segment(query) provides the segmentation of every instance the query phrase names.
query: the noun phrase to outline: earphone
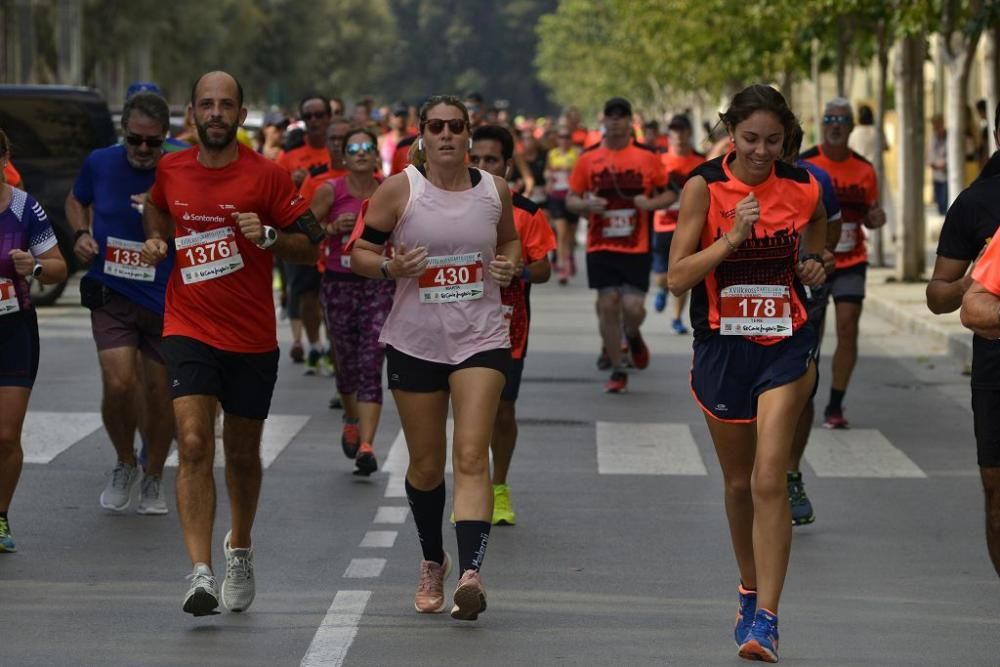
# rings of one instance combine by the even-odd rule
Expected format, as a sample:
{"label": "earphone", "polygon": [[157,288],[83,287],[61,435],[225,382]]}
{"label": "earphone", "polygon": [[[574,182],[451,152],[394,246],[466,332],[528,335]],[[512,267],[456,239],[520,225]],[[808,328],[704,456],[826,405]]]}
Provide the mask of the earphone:
{"label": "earphone", "polygon": [[472,151],[471,150],[473,146],[473,139],[470,137],[468,140],[468,150]]}
{"label": "earphone", "polygon": [[417,150],[419,151],[423,151],[424,149],[424,145],[422,137],[417,138]]}

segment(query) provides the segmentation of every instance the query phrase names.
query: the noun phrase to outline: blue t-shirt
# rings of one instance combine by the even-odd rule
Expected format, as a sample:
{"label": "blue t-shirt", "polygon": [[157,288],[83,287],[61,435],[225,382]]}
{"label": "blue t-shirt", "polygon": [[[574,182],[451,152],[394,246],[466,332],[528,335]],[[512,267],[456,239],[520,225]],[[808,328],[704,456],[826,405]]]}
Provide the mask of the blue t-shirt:
{"label": "blue t-shirt", "polygon": [[[135,244],[141,244],[145,239],[141,215],[132,207],[131,196],[147,192],[154,183],[156,170],[138,170],[128,164],[125,146],[116,145],[93,151],[86,159],[73,189],[73,195],[84,207],[93,204],[93,218],[92,233],[100,249],[87,275],[129,300],[153,311],[163,314],[166,285],[173,265],[173,250],[154,271],[137,266],[138,255]],[[114,240],[109,250],[109,236]]]}
{"label": "blue t-shirt", "polygon": [[828,173],[822,168],[809,161],[803,160],[797,160],[796,166],[805,169],[813,175],[820,185],[822,189],[822,198],[827,217],[828,222],[832,222],[840,219],[841,213],[840,205],[835,193],[832,181]]}

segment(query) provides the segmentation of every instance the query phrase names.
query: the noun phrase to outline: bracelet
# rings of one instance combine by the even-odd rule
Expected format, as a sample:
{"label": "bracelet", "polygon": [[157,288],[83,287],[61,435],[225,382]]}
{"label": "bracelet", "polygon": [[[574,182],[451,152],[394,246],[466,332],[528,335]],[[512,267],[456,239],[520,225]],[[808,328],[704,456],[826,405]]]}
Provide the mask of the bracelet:
{"label": "bracelet", "polygon": [[802,257],[801,260],[803,263],[808,260],[813,260],[817,262],[822,266],[825,266],[823,260],[822,256],[816,253],[811,253]]}
{"label": "bracelet", "polygon": [[739,246],[733,243],[729,238],[727,233],[723,233],[722,236],[732,252],[738,252]]}
{"label": "bracelet", "polygon": [[86,228],[81,228],[74,233],[74,242],[78,241],[81,236],[85,235],[91,235],[91,231]]}
{"label": "bracelet", "polygon": [[388,266],[391,260],[387,258],[385,258],[380,266],[380,271],[384,279],[393,279],[388,270]]}

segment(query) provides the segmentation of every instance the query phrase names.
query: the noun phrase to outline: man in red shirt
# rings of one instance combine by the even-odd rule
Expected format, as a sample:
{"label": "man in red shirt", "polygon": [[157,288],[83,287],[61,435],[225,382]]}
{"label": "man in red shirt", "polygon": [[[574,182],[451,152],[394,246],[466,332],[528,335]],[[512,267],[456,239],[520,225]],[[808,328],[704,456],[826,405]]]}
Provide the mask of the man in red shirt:
{"label": "man in red shirt", "polygon": [[651,263],[651,212],[668,206],[678,199],[676,192],[667,189],[667,176],[658,154],[632,139],[632,105],[624,98],[611,98],[604,107],[605,136],[601,143],[585,150],[577,161],[570,176],[567,206],[572,212],[588,216],[587,265],[589,287],[598,291],[597,308],[600,332],[612,374],[604,389],[611,394],[625,391],[628,379],[622,357],[621,338],[624,331],[634,367],[642,369],[649,364],[649,351],[638,330],[645,317],[644,300],[649,287]]}
{"label": "man in red shirt", "polygon": [[278,354],[271,282],[273,255],[294,263],[315,264],[323,232],[284,170],[238,142],[235,135],[246,116],[241,85],[225,71],[204,74],[193,86],[190,110],[201,142],[196,148],[167,155],[161,161],[143,213],[147,239],[141,253],[142,261],[154,266],[167,257],[169,240],[173,239],[177,257],[167,287],[161,351],[167,363],[175,411],[179,461],[176,495],[182,529],[194,569],[182,609],[196,616],[217,613],[219,591],[211,566],[215,497],[213,470],[215,454],[214,417],[219,402],[225,413],[223,440],[232,525],[223,545],[227,566],[221,601],[232,611],[245,611],[253,601],[255,591],[251,531],[261,484],[260,441],[277,375]]}
{"label": "man in red shirt", "polygon": [[886,223],[886,215],[879,205],[879,190],[874,168],[866,159],[848,147],[848,140],[853,127],[853,114],[849,101],[843,98],[835,98],[826,104],[823,120],[823,143],[801,154],[801,158],[823,168],[831,178],[842,211],[841,235],[835,249],[836,271],[829,279],[829,292],[835,303],[837,342],[832,362],[830,399],[824,414],[824,427],[832,429],[849,427],[843,412],[842,401],[857,361],[859,325],[865,291],[867,256],[864,228],[877,229]]}
{"label": "man in red shirt", "polygon": [[[507,477],[518,434],[515,405],[519,392],[527,347],[530,318],[530,284],[547,282],[552,274],[548,254],[556,248],[555,236],[541,207],[522,195],[514,192],[512,199],[515,225],[522,245],[522,266],[519,277],[515,277],[509,286],[501,290],[501,299],[505,313],[510,321],[511,360],[507,370],[507,378],[498,409],[491,441],[493,460],[492,482],[494,497],[492,525],[516,524],[516,515],[512,508]],[[485,125],[474,129],[469,157],[471,165],[502,178],[507,178],[513,167],[514,141],[509,131],[497,125]]]}

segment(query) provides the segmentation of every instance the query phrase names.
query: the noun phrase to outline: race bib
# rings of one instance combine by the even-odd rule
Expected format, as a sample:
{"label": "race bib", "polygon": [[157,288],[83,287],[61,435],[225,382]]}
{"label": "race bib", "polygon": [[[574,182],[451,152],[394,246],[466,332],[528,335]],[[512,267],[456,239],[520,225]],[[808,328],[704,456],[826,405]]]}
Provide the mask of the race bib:
{"label": "race bib", "polygon": [[5,278],[0,278],[0,316],[20,311],[19,301],[15,289],[15,285],[12,280]]}
{"label": "race bib", "polygon": [[143,244],[139,242],[115,238],[109,236],[106,243],[104,269],[105,274],[131,280],[147,282],[154,282],[156,274],[155,267],[142,262],[140,254]]}
{"label": "race bib", "polygon": [[243,268],[244,263],[235,240],[235,230],[231,227],[225,227],[206,232],[187,235],[176,239],[176,259],[184,284],[191,284],[219,278],[233,273]]}
{"label": "race bib", "polygon": [[858,236],[860,232],[858,223],[851,223],[843,222],[841,225],[841,233],[840,238],[835,248],[835,253],[845,253],[854,250],[858,242]]}
{"label": "race bib", "polygon": [[428,267],[419,278],[419,302],[433,304],[475,300],[482,298],[484,290],[482,252],[457,255],[428,257]]}
{"label": "race bib", "polygon": [[513,305],[502,304],[501,308],[504,318],[509,320],[512,319],[514,309]]}
{"label": "race bib", "polygon": [[720,310],[720,333],[724,335],[788,337],[792,335],[791,302],[789,288],[785,286],[769,285],[735,285],[723,289],[721,293]]}
{"label": "race bib", "polygon": [[622,209],[608,210],[604,212],[604,224],[602,233],[605,238],[623,238],[631,236],[635,228],[635,221],[636,209]]}
{"label": "race bib", "polygon": [[341,251],[340,264],[342,268],[346,269],[350,269],[351,265],[351,261],[350,254],[344,254],[343,250],[348,244],[350,239],[350,235],[343,235],[341,239]]}

